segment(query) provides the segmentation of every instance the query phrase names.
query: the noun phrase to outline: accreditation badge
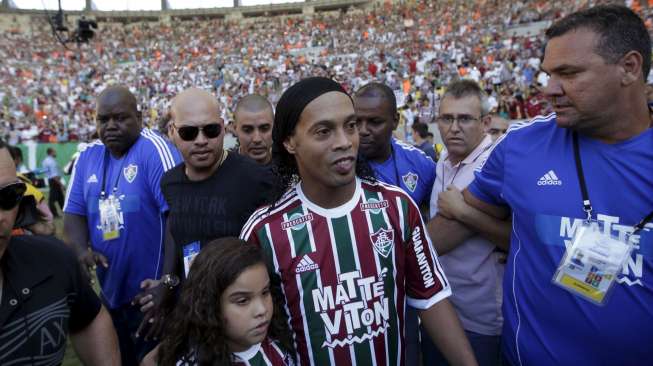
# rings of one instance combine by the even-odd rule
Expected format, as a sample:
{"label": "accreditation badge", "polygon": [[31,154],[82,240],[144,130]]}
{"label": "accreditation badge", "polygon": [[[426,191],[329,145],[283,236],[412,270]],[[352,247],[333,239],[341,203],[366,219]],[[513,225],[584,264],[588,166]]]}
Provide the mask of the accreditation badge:
{"label": "accreditation badge", "polygon": [[121,219],[120,204],[118,199],[113,193],[106,198],[101,198],[99,201],[100,225],[104,241],[116,239],[120,237],[120,230]]}
{"label": "accreditation badge", "polygon": [[598,305],[603,305],[611,289],[618,274],[629,257],[633,247],[628,241],[620,240],[616,237],[605,233],[601,230],[598,223],[586,221],[576,232],[559,265],[553,279],[555,284],[572,293],[593,302]]}
{"label": "accreditation badge", "polygon": [[197,241],[183,246],[183,251],[184,273],[187,279],[193,261],[200,251],[200,242]]}

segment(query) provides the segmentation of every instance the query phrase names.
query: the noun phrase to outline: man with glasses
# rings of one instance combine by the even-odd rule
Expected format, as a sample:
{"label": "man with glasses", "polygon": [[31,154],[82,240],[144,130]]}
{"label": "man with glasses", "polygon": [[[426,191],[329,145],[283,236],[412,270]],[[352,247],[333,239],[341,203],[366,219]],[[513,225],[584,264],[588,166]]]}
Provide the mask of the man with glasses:
{"label": "man with glasses", "polygon": [[[171,289],[187,276],[192,261],[204,244],[221,237],[238,236],[243,225],[254,210],[268,201],[274,180],[270,169],[240,154],[230,153],[223,149],[224,123],[220,115],[220,107],[216,98],[206,91],[193,88],[182,92],[174,98],[171,108],[170,135],[183,157],[184,162],[166,173],[161,180],[162,192],[169,207],[164,270],[164,287],[157,282],[149,281],[144,285],[148,290],[136,299],[147,314],[142,328],[145,338],[155,337],[160,333],[162,305],[170,299]],[[147,326],[151,318],[154,325]]]}
{"label": "man with glasses", "polygon": [[[452,300],[480,365],[498,365],[500,361],[500,336],[502,327],[500,285],[503,275],[503,255],[496,247],[506,250],[509,239],[509,225],[466,205],[461,192],[474,178],[474,172],[487,158],[493,145],[492,138],[483,132],[489,123],[487,96],[473,80],[460,80],[449,85],[441,100],[437,122],[446,150],[437,164],[437,177],[432,191],[430,213],[433,219],[428,226],[431,238],[452,286]],[[423,344],[425,365],[447,365],[446,361],[426,340]],[[469,228],[469,235],[463,238],[452,236],[448,228],[452,221],[456,221]],[[423,331],[423,335],[428,341],[428,335]]]}
{"label": "man with glasses", "polygon": [[180,160],[177,150],[159,135],[142,126],[141,114],[138,109],[136,98],[127,88],[120,86],[109,86],[97,97],[96,120],[100,140],[86,146],[75,163],[64,208],[64,230],[67,240],[77,251],[79,259],[86,271],[97,267],[97,274],[101,287],[101,295],[111,314],[119,337],[123,365],[136,365],[153,345],[133,337],[142,319],[139,308],[132,305],[132,300],[140,291],[142,281],[149,278],[159,278],[161,274],[165,226],[164,216],[168,209],[160,188],[160,181],[164,172],[174,167]]}
{"label": "man with glasses", "polygon": [[26,189],[25,183],[17,178],[16,168],[5,143],[0,139],[0,365],[19,364],[41,364],[56,365],[62,363],[67,344],[68,333],[79,358],[85,365],[120,365],[120,359],[117,339],[110,316],[83,275],[73,252],[56,238],[24,235],[12,237],[11,232],[18,214],[18,208]]}

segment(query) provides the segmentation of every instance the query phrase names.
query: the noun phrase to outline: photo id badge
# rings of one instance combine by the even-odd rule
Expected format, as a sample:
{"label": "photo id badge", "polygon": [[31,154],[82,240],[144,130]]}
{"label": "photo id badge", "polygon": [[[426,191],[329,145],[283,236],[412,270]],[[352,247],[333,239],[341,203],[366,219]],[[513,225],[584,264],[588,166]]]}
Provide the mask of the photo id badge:
{"label": "photo id badge", "polygon": [[120,226],[120,205],[118,199],[115,195],[111,194],[106,198],[102,198],[99,200],[100,226],[104,241],[112,240],[119,238],[120,234],[119,230]]}
{"label": "photo id badge", "polygon": [[610,291],[618,274],[622,270],[622,266],[629,257],[633,246],[612,236],[602,232],[597,222],[585,222],[577,230],[559,265],[553,278],[553,282],[564,289],[600,305],[604,305],[606,297]]}
{"label": "photo id badge", "polygon": [[183,251],[184,273],[185,277],[188,278],[189,271],[193,261],[200,251],[200,245],[199,240],[186,245],[183,247]]}

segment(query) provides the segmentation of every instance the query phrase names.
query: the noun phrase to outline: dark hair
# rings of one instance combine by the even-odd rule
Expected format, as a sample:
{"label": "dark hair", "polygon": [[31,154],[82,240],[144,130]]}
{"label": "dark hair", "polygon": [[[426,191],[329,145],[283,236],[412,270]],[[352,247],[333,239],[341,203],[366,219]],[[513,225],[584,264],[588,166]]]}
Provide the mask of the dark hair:
{"label": "dark hair", "polygon": [[651,39],[644,23],[640,17],[627,7],[620,5],[601,5],[570,14],[552,25],[546,32],[546,36],[549,40],[581,28],[586,28],[598,34],[599,38],[596,53],[602,57],[609,63],[616,63],[627,53],[634,50],[642,56],[642,66],[643,80],[647,79],[651,64]]}
{"label": "dark hair", "polygon": [[47,147],[46,154],[49,155],[54,152],[55,152],[55,149],[50,147],[48,149]]}
{"label": "dark hair", "polygon": [[[273,170],[277,176],[279,184],[274,187],[277,191],[273,192],[274,202],[278,201],[288,189],[300,179],[295,157],[286,150],[284,143],[286,139],[294,134],[302,112],[310,102],[323,94],[333,91],[342,93],[351,98],[341,85],[331,79],[319,77],[312,77],[300,81],[285,91],[278,102],[272,134],[273,135],[272,154]],[[367,179],[374,179],[374,174],[366,159],[359,153],[357,157],[356,168],[356,176]]]}
{"label": "dark hair", "polygon": [[450,96],[456,99],[464,98],[470,96],[474,96],[478,98],[480,102],[481,108],[481,115],[486,115],[489,111],[489,104],[487,98],[487,96],[480,86],[475,81],[467,79],[455,81],[448,85],[444,94],[441,100],[448,96]]}
{"label": "dark hair", "polygon": [[[199,254],[194,260],[188,277],[182,287],[178,302],[169,317],[164,338],[162,340],[159,355],[159,362],[163,365],[174,365],[180,360],[190,361],[192,357],[197,365],[232,365],[232,359],[225,335],[224,321],[221,309],[221,298],[224,292],[246,269],[259,264],[265,264],[263,252],[259,247],[237,238],[228,237],[215,240],[203,246]],[[294,352],[288,325],[280,306],[283,301],[279,290],[272,288],[274,311],[268,336],[280,342],[285,351]]]}
{"label": "dark hair", "polygon": [[159,119],[158,126],[157,126],[160,133],[166,136],[168,135],[169,128],[169,124],[172,119],[172,116],[170,111],[168,111]]}
{"label": "dark hair", "polygon": [[425,123],[421,123],[417,122],[418,123],[413,123],[412,128],[420,137],[424,139],[428,137],[429,132],[428,131],[428,127]]}
{"label": "dark hair", "polygon": [[273,109],[272,105],[267,98],[257,94],[249,94],[240,99],[236,105],[234,112],[234,119],[236,119],[236,116],[240,110],[245,110],[255,112],[263,111],[269,109],[271,113],[273,113]]}
{"label": "dark hair", "polygon": [[354,95],[356,98],[361,97],[365,98],[374,97],[380,97],[386,99],[389,109],[392,116],[395,116],[397,112],[396,99],[395,95],[393,91],[390,87],[385,84],[376,82],[372,82],[360,88]]}

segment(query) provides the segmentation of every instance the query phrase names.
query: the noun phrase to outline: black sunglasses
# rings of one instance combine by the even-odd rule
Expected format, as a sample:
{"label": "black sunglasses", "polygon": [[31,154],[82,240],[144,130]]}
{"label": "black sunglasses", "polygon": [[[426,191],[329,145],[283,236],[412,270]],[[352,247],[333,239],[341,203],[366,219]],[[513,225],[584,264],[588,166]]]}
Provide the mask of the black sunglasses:
{"label": "black sunglasses", "polygon": [[0,188],[0,209],[5,210],[10,210],[16,207],[20,202],[27,188],[23,182],[14,182]]}
{"label": "black sunglasses", "polygon": [[218,137],[222,131],[222,126],[218,123],[211,123],[200,127],[196,126],[182,126],[180,127],[174,126],[182,140],[187,141],[194,141],[197,137],[201,130],[205,137],[210,139]]}

